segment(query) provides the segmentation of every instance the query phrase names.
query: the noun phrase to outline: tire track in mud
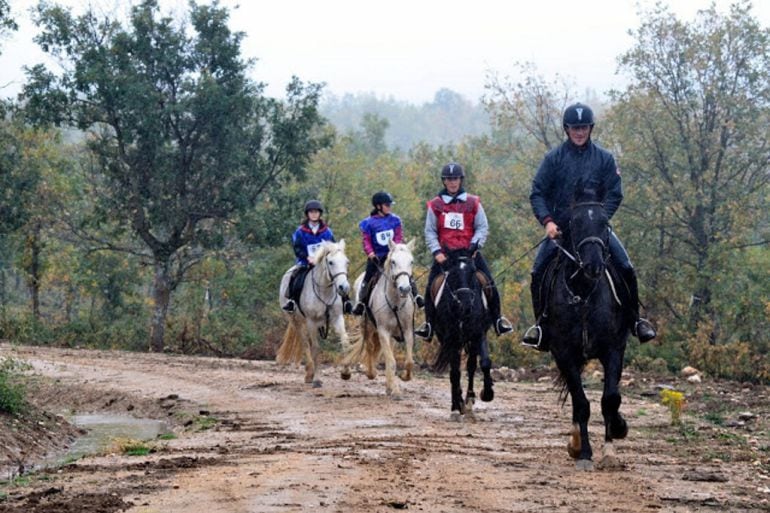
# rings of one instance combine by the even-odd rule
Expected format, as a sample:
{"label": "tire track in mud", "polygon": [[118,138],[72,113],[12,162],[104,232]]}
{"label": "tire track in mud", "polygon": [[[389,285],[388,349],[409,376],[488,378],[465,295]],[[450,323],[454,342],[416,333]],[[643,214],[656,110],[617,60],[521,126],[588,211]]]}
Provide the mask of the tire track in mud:
{"label": "tire track in mud", "polygon": [[[0,503],[0,512],[76,511],[78,495],[92,501],[78,511],[181,512],[185,513],[319,511],[389,511],[400,509],[431,512],[476,511],[547,511],[551,512],[658,511],[681,512],[726,509],[733,511],[766,511],[768,506],[749,461],[715,462],[707,456],[713,447],[672,445],[668,412],[656,403],[632,392],[625,395],[622,409],[632,428],[628,439],[615,444],[623,469],[577,473],[566,452],[570,408],[560,408],[557,389],[542,383],[497,383],[494,403],[476,403],[477,422],[449,422],[449,379],[419,372],[412,382],[402,383],[404,398],[397,402],[384,396],[384,377],[371,382],[358,373],[348,383],[337,379],[335,368],[323,367],[324,387],[316,390],[305,386],[301,370],[276,366],[272,363],[131,353],[19,348],[16,357],[28,359],[43,374],[69,385],[114,390],[151,403],[173,394],[192,409],[205,411],[218,422],[207,431],[180,430],[179,438],[164,444],[163,449],[142,459],[114,455],[88,458],[53,472],[51,482],[32,484],[12,500]],[[594,408],[590,429],[596,459],[600,454],[603,428],[598,410],[600,390],[593,386],[588,392]],[[704,467],[726,472],[729,482],[684,481],[681,476],[690,469]],[[94,506],[97,496],[104,498],[101,506]]]}

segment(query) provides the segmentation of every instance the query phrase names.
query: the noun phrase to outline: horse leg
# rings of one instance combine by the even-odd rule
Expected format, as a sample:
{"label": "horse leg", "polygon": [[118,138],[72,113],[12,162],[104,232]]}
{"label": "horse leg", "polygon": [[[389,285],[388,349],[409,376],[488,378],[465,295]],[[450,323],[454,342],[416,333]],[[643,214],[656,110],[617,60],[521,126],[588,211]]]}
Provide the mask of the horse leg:
{"label": "horse leg", "polygon": [[592,453],[588,435],[588,422],[590,415],[590,405],[582,386],[580,369],[568,363],[562,372],[570,394],[572,403],[572,417],[573,425],[568,446],[568,452],[572,458],[577,459],[576,468],[580,470],[593,470]]}
{"label": "horse leg", "polygon": [[386,389],[386,394],[395,398],[400,397],[400,388],[398,383],[395,378],[396,374],[396,362],[394,354],[392,340],[388,331],[380,326],[378,329],[378,334],[380,339],[381,351],[385,361]]}
{"label": "horse leg", "polygon": [[450,375],[451,397],[451,409],[452,413],[449,419],[459,421],[465,412],[465,408],[462,396],[461,380],[460,361],[461,359],[460,350],[458,350],[453,352],[450,361]]}
{"label": "horse leg", "polygon": [[[350,349],[350,342],[345,327],[344,319],[343,315],[334,316],[332,327],[340,339],[340,341],[343,353],[347,353]],[[351,372],[349,364],[343,363],[342,369],[340,372],[340,376],[342,379],[347,380],[351,378]]]}
{"label": "horse leg", "polygon": [[467,381],[468,385],[467,386],[465,402],[465,414],[468,419],[476,420],[473,411],[473,407],[475,403],[474,380],[475,374],[477,367],[477,360],[478,356],[475,350],[471,350],[470,354],[468,354],[466,365]]}
{"label": "horse leg", "polygon": [[409,328],[404,334],[406,354],[404,368],[399,378],[404,381],[410,381],[412,377],[413,366],[414,364],[413,355],[414,341],[413,328]]}
{"label": "horse leg", "polygon": [[307,331],[306,360],[306,366],[305,383],[312,383],[314,388],[318,388],[322,386],[322,381],[315,379],[315,371],[319,350],[319,346],[317,326],[309,320],[307,322]]}
{"label": "horse leg", "polygon": [[622,439],[626,437],[628,432],[627,423],[619,411],[620,405],[622,401],[619,388],[619,382],[622,371],[622,357],[617,350],[610,350],[608,357],[602,362],[605,370],[605,376],[603,394],[601,404],[605,427],[605,438],[600,465],[605,468],[617,468],[622,466],[615,453],[612,443],[613,439]]}
{"label": "horse leg", "polygon": [[491,375],[491,369],[492,365],[490,355],[488,339],[484,335],[481,343],[480,364],[483,374],[483,389],[480,397],[482,401],[487,402],[492,401],[494,397],[493,382]]}

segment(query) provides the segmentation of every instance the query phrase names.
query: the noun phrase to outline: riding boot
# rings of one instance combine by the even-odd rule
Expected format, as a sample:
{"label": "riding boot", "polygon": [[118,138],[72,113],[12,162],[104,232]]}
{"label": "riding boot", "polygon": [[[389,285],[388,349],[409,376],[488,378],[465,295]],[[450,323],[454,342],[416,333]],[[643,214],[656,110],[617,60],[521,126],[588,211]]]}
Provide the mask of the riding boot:
{"label": "riding boot", "polygon": [[368,302],[370,292],[369,289],[369,281],[362,281],[361,288],[361,292],[360,297],[358,302],[352,310],[352,314],[356,316],[362,316],[366,309],[366,305]]}
{"label": "riding boot", "polygon": [[424,308],[425,305],[425,301],[422,295],[419,294],[416,283],[413,278],[410,277],[410,282],[412,294],[416,305],[419,309]]}
{"label": "riding boot", "polygon": [[542,337],[542,329],[540,326],[540,321],[542,310],[542,304],[540,294],[541,281],[542,277],[533,273],[530,286],[532,302],[536,323],[527,329],[522,339],[521,344],[525,346],[532,347],[541,351],[548,351],[549,347]]}
{"label": "riding boot", "polygon": [[417,336],[422,338],[427,341],[431,340],[433,335],[433,331],[432,324],[434,315],[435,307],[432,301],[429,296],[428,299],[425,303],[425,322],[419,327],[414,332]]}
{"label": "riding boot", "polygon": [[483,292],[487,299],[489,318],[493,321],[493,325],[495,332],[498,336],[511,332],[514,328],[508,319],[501,315],[500,300],[499,293],[495,284],[491,277],[486,272],[485,274],[488,280],[484,287],[485,289]]}
{"label": "riding boot", "polygon": [[346,314],[352,314],[353,312],[353,306],[351,301],[348,295],[346,294],[345,294],[341,296],[343,304],[343,313]]}
{"label": "riding boot", "polygon": [[638,338],[641,344],[656,338],[656,332],[650,321],[639,316],[639,306],[638,283],[636,274],[634,268],[624,268],[621,272],[628,288],[630,305],[629,306],[632,324],[632,334]]}

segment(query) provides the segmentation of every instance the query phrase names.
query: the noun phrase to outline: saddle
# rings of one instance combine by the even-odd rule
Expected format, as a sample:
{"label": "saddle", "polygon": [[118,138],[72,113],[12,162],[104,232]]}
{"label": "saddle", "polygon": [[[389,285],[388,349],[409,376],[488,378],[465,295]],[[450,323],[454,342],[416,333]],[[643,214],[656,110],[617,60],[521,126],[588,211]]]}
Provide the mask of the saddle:
{"label": "saddle", "polygon": [[311,268],[308,266],[298,266],[292,274],[287,291],[287,298],[292,299],[299,304],[299,300],[304,284],[307,275]]}
{"label": "saddle", "polygon": [[[548,303],[555,284],[559,268],[566,263],[567,259],[561,254],[551,260],[546,268],[541,281],[539,285],[538,292],[540,300],[540,310],[537,314],[538,319],[548,318]],[[623,305],[630,306],[630,294],[628,286],[619,271],[611,260],[608,260],[606,268],[607,277],[616,301]]]}
{"label": "saddle", "polygon": [[[442,273],[436,276],[430,286],[430,300],[432,300],[435,306],[440,298],[440,297],[446,274]],[[482,271],[477,270],[475,273],[478,280],[484,293],[487,303],[492,300],[492,287],[488,278]]]}

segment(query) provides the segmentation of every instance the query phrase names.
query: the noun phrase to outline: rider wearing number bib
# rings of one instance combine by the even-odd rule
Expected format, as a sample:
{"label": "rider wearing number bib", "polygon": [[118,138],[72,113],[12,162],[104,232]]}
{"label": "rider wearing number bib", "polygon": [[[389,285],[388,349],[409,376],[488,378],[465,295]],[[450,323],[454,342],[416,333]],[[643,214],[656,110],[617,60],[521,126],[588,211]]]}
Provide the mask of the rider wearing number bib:
{"label": "rider wearing number bib", "polygon": [[[354,315],[363,315],[368,301],[370,290],[369,283],[386,259],[389,253],[389,241],[391,240],[395,243],[403,243],[402,225],[400,217],[392,213],[391,207],[394,203],[393,198],[388,192],[381,191],[374,194],[371,201],[373,208],[369,217],[362,220],[359,224],[364,252],[367,256],[367,266],[361,286],[360,299],[353,310]],[[417,293],[416,284],[412,281],[412,293],[418,307],[422,307],[424,303],[423,297]]]}
{"label": "rider wearing number bib", "polygon": [[436,276],[444,271],[442,266],[447,259],[444,250],[468,249],[472,252],[476,268],[485,274],[491,292],[488,304],[489,312],[495,331],[499,335],[512,331],[512,326],[508,320],[500,315],[500,298],[488,267],[480,251],[487,238],[489,230],[487,218],[478,196],[469,194],[463,189],[464,172],[463,167],[456,163],[450,163],[442,168],[441,177],[444,188],[438,195],[427,203],[425,230],[426,243],[435,258],[429,276],[425,297],[425,310],[426,322],[416,330],[415,334],[427,340],[432,337],[435,307],[430,295],[431,284]]}
{"label": "rider wearing number bib", "polygon": [[[295,268],[291,278],[290,285],[287,290],[288,302],[281,307],[285,312],[294,312],[301,293],[304,277],[314,264],[314,255],[324,241],[335,242],[333,232],[321,218],[324,208],[319,200],[311,200],[305,203],[304,210],[305,218],[292,235],[292,246],[296,257]],[[346,313],[351,313],[352,305],[348,297],[343,297],[343,308]]]}

